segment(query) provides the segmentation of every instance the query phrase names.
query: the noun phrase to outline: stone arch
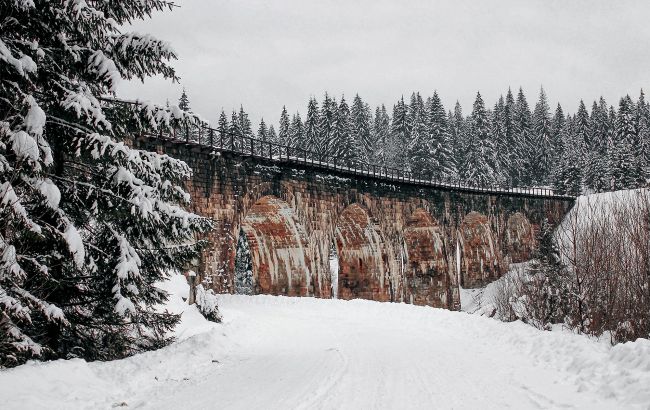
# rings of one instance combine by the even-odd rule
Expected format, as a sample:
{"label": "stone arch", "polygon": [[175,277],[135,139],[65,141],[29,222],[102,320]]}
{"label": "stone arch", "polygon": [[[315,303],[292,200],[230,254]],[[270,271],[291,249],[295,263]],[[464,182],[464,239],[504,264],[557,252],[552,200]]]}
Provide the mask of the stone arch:
{"label": "stone arch", "polygon": [[407,220],[404,232],[404,240],[407,258],[405,273],[407,297],[407,302],[418,305],[426,305],[436,307],[449,308],[451,303],[450,281],[444,234],[437,220],[422,208],[417,208]]}
{"label": "stone arch", "polygon": [[371,218],[367,209],[358,203],[353,203],[344,209],[339,216],[335,228],[335,242],[337,250],[339,267],[338,284],[338,299],[352,299],[357,298],[382,301],[391,301],[391,295],[385,269],[386,256],[383,251],[384,241],[378,226]]}
{"label": "stone arch", "polygon": [[460,283],[463,288],[474,288],[483,286],[501,276],[503,267],[502,255],[495,236],[490,226],[488,218],[483,214],[476,212],[470,212],[463,220],[460,227],[459,238],[462,257],[461,262]]}
{"label": "stone arch", "polygon": [[506,228],[506,238],[507,254],[513,264],[530,260],[532,251],[535,245],[535,237],[532,225],[526,217],[520,212],[515,212],[508,217]]}
{"label": "stone arch", "polygon": [[266,294],[296,296],[309,296],[314,294],[314,279],[309,249],[307,245],[307,235],[303,226],[299,222],[293,209],[283,200],[271,195],[261,197],[251,206],[241,223],[241,228],[246,236],[249,243],[253,268],[253,275],[256,293]]}

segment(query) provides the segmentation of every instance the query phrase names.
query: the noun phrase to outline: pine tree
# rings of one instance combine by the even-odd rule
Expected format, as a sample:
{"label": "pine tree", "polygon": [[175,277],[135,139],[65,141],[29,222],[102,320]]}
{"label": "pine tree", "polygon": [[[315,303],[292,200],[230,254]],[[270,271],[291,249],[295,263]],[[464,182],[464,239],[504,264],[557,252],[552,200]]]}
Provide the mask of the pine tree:
{"label": "pine tree", "polygon": [[626,96],[620,100],[618,114],[616,118],[615,129],[609,159],[609,172],[611,176],[612,184],[611,188],[615,190],[632,188],[637,186],[641,177],[641,171],[634,152],[634,144],[638,142],[638,135],[635,118],[634,105],[630,97]]}
{"label": "pine tree", "polygon": [[638,142],[635,152],[637,162],[641,172],[640,179],[642,183],[650,178],[650,105],[646,102],[643,90],[641,90],[639,99],[636,106],[636,118],[638,137],[637,136]]}
{"label": "pine tree", "polygon": [[457,172],[455,162],[453,156],[453,149],[450,128],[445,110],[437,92],[434,91],[433,97],[431,98],[428,110],[428,119],[426,125],[431,150],[432,172],[432,178],[437,181],[446,181],[453,177]]}
{"label": "pine tree", "polygon": [[181,185],[192,173],[184,162],[133,146],[133,135],[169,133],[172,127],[199,120],[174,106],[170,109],[137,101],[123,102],[115,98],[114,91],[119,79],[143,79],[155,75],[177,80],[169,61],[176,57],[167,43],[146,35],[128,32],[129,24],[159,10],[174,8],[166,1],[144,0],[140,1],[74,3],[41,1],[3,2],[4,23],[10,20],[11,29],[0,30],[0,247],[0,366],[17,365],[30,358],[50,359],[79,357],[89,360],[108,360],[163,346],[170,341],[168,334],[180,317],[154,308],[166,301],[168,295],[154,284],[165,279],[170,271],[180,269],[197,256],[198,245],[194,236],[210,227],[209,221],[183,210],[189,196]]}
{"label": "pine tree", "polygon": [[533,131],[532,126],[532,116],[525,96],[522,88],[520,88],[518,94],[514,107],[514,112],[513,121],[514,129],[511,161],[513,161],[511,165],[514,166],[513,171],[515,185],[528,186],[532,185],[533,163],[533,154],[534,150],[532,138]]}
{"label": "pine tree", "polygon": [[184,87],[180,98],[179,99],[178,107],[182,110],[187,112],[191,112],[189,99],[188,97],[185,89]]}
{"label": "pine tree", "polygon": [[510,87],[506,95],[504,110],[505,135],[507,151],[499,154],[503,158],[500,162],[508,165],[504,172],[507,176],[507,185],[511,187],[519,185],[521,177],[521,172],[525,165],[521,153],[521,144],[518,138],[515,118],[516,104]]}
{"label": "pine tree", "polygon": [[235,263],[235,293],[240,294],[251,295],[255,293],[252,269],[252,259],[250,250],[250,246],[243,229],[240,229],[239,237],[236,250]]}
{"label": "pine tree", "polygon": [[562,150],[561,148],[562,156],[553,174],[553,188],[556,193],[577,196],[582,193],[582,184],[583,176],[582,167],[580,164],[580,157],[581,153],[577,141],[577,135],[575,131],[574,120],[568,115],[561,132]]}
{"label": "pine tree", "polygon": [[508,169],[508,160],[509,148],[507,144],[506,130],[505,101],[502,95],[495,105],[492,112],[491,127],[491,135],[494,142],[495,150],[495,167],[498,177],[498,184],[507,188],[509,178]]}
{"label": "pine tree", "polygon": [[403,96],[393,108],[390,136],[389,142],[386,149],[388,162],[390,166],[399,169],[406,169],[410,163],[404,150],[409,146],[408,118],[407,113],[408,108],[404,102]]}
{"label": "pine tree", "polygon": [[493,167],[495,155],[493,142],[490,137],[490,126],[487,112],[480,93],[477,94],[470,120],[470,125],[465,154],[462,179],[465,183],[480,187],[486,187],[493,186],[498,179],[498,175]]}
{"label": "pine tree", "polygon": [[385,105],[382,104],[381,107],[377,107],[375,113],[375,118],[373,124],[373,139],[375,147],[374,156],[374,161],[378,166],[383,167],[388,166],[388,148],[390,141],[390,118],[387,112]]}
{"label": "pine tree", "polygon": [[278,134],[279,144],[283,146],[288,145],[290,137],[289,134],[290,120],[285,106],[284,105],[281,113]]}
{"label": "pine tree", "polygon": [[263,142],[267,142],[268,140],[268,129],[265,122],[263,118],[262,118],[259,125],[257,133],[257,138]]}
{"label": "pine tree", "polygon": [[307,117],[305,123],[305,145],[310,155],[313,152],[320,153],[321,139],[319,126],[320,122],[320,115],[318,109],[318,104],[315,98],[311,97],[309,101],[307,113]]}
{"label": "pine tree", "polygon": [[591,133],[590,142],[590,146],[586,149],[584,172],[584,185],[587,190],[594,192],[602,192],[608,188],[609,180],[607,161],[607,149],[613,126],[609,121],[607,104],[601,96],[599,103],[594,102],[593,104],[589,128]]}
{"label": "pine tree", "polygon": [[360,161],[367,164],[373,150],[371,139],[371,114],[368,106],[363,101],[360,96],[356,93],[351,109],[352,137],[356,144],[355,150]]}
{"label": "pine tree", "polygon": [[243,106],[240,106],[240,110],[238,114],[239,129],[241,134],[241,137],[246,138],[252,138],[254,135],[252,130],[252,126],[251,122],[248,117],[248,114],[244,112]]}
{"label": "pine tree", "polygon": [[532,182],[536,185],[548,184],[551,170],[551,163],[553,155],[553,143],[551,135],[551,123],[550,110],[545,92],[541,87],[539,98],[534,110],[533,117],[533,127],[534,131],[533,140],[532,161]]}
{"label": "pine tree", "polygon": [[464,168],[466,164],[465,158],[467,149],[468,129],[465,119],[462,112],[462,108],[458,100],[455,105],[453,114],[450,112],[448,116],[449,122],[451,126],[451,135],[455,167],[457,171],[456,177],[459,178],[467,172]]}
{"label": "pine tree", "polygon": [[289,146],[295,148],[293,156],[303,158],[305,155],[304,148],[305,150],[305,143],[304,126],[301,117],[298,111],[292,118],[291,124],[289,130]]}
{"label": "pine tree", "polygon": [[349,108],[343,96],[335,114],[335,123],[333,137],[331,142],[332,146],[331,151],[336,159],[349,166],[353,166],[358,160],[357,145],[353,138],[353,127]]}
{"label": "pine tree", "polygon": [[563,110],[560,104],[558,103],[551,125],[552,157],[551,161],[552,161],[551,171],[557,167],[557,165],[562,157],[563,152],[562,151],[563,147],[562,138],[562,131],[564,127],[566,121]]}
{"label": "pine tree", "polygon": [[429,132],[427,128],[427,117],[424,103],[419,93],[414,93],[411,98],[411,103],[408,108],[407,117],[409,141],[407,153],[408,157],[408,167],[418,177],[429,180],[433,177],[433,166],[432,149]]}
{"label": "pine tree", "polygon": [[239,116],[237,112],[233,110],[231,114],[231,118],[230,125],[228,132],[229,136],[228,141],[225,145],[233,150],[241,150],[242,148],[241,144],[242,140],[242,136],[241,123],[239,120]]}
{"label": "pine tree", "polygon": [[229,125],[226,114],[222,108],[219,118],[217,127],[218,137],[220,142],[218,143],[225,145],[229,139],[228,135],[229,131]]}
{"label": "pine tree", "polygon": [[317,150],[322,160],[333,155],[332,146],[331,142],[334,137],[335,121],[335,117],[337,109],[336,102],[331,99],[326,92],[323,103],[321,107],[320,124],[319,128],[320,130],[320,140],[317,146]]}

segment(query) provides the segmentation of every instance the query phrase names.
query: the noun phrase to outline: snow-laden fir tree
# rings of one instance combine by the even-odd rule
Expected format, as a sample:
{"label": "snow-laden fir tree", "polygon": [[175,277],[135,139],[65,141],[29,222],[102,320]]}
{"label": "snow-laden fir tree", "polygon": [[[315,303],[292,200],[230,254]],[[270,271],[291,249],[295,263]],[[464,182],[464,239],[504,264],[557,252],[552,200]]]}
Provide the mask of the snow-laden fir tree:
{"label": "snow-laden fir tree", "polygon": [[407,149],[410,140],[408,118],[408,108],[404,101],[403,96],[393,108],[393,113],[392,117],[389,142],[386,147],[387,159],[390,167],[401,169],[407,169],[409,165],[409,161]]}
{"label": "snow-laden fir tree", "polygon": [[228,135],[229,129],[229,125],[227,117],[223,109],[222,109],[218,119],[217,130],[217,139],[219,140],[219,144],[223,144],[225,145],[227,141],[229,141]]}
{"label": "snow-laden fir tree", "polygon": [[239,294],[251,295],[255,292],[252,269],[252,262],[249,242],[243,229],[240,229],[239,237],[236,250],[235,265],[235,292]]}
{"label": "snow-laden fir tree", "polygon": [[553,172],[562,157],[563,142],[562,144],[562,133],[566,120],[563,110],[560,104],[558,103],[552,120],[551,127],[552,153],[551,162],[551,166],[549,171],[551,179]]}
{"label": "snow-laden fir tree", "polygon": [[532,181],[534,185],[545,185],[549,182],[549,178],[553,153],[553,141],[551,137],[551,115],[545,91],[541,87],[538,101],[535,106],[533,114],[533,148],[531,152],[532,172]]}
{"label": "snow-laden fir tree", "polygon": [[351,109],[352,136],[357,145],[356,149],[360,161],[367,163],[373,152],[374,148],[371,139],[371,124],[372,120],[370,110],[367,104],[365,104],[360,96],[356,93]]}
{"label": "snow-laden fir tree", "polygon": [[446,181],[455,176],[457,172],[453,155],[451,137],[448,120],[444,107],[436,91],[435,90],[426,111],[427,119],[426,124],[429,142],[432,154],[431,161],[432,179],[436,181]]}
{"label": "snow-laden fir tree", "polygon": [[409,143],[407,153],[409,161],[409,170],[414,173],[417,178],[421,178],[427,180],[431,180],[433,176],[433,161],[432,148],[430,142],[430,137],[427,126],[427,117],[424,103],[419,93],[414,93],[412,97],[411,103],[408,108],[408,113]]}
{"label": "snow-laden fir tree", "polygon": [[292,150],[291,155],[297,157],[303,158],[305,154],[304,150],[305,148],[304,126],[301,117],[298,111],[292,118],[289,130],[289,138],[288,145],[296,150]]}
{"label": "snow-laden fir tree", "polygon": [[254,135],[252,128],[252,125],[247,113],[244,111],[243,106],[240,105],[240,109],[238,114],[239,128],[241,134],[240,136],[244,138],[252,138]]}
{"label": "snow-laden fir tree", "polygon": [[[262,118],[259,125],[257,133],[257,137],[260,141],[267,142],[268,140],[268,129],[266,124],[263,118]],[[267,146],[262,149],[267,150]]]}
{"label": "snow-laden fir tree", "polygon": [[168,132],[170,127],[192,119],[177,107],[167,108],[140,101],[117,103],[114,92],[120,80],[141,79],[156,75],[175,80],[174,70],[167,62],[176,57],[169,45],[148,35],[129,32],[123,28],[133,21],[148,17],[154,11],[174,8],[170,2],[159,0],[110,2],[4,1],[0,36],[0,260],[0,365],[16,365],[30,358],[58,358],[113,359],[168,344],[168,332],[177,322],[179,316],[153,309],[166,301],[167,294],[154,285],[171,271],[187,265],[198,253],[195,234],[209,227],[209,221],[182,209],[190,198],[180,184],[192,174],[187,164],[164,155],[132,147],[134,134]]}
{"label": "snow-laden fir tree", "polygon": [[320,118],[319,113],[317,100],[313,97],[311,97],[308,104],[307,115],[304,126],[305,140],[305,146],[311,159],[311,153],[320,153],[320,143],[321,139],[319,129]]}
{"label": "snow-laden fir tree", "polygon": [[602,96],[599,103],[593,103],[589,129],[592,135],[589,139],[590,143],[586,150],[583,180],[583,185],[588,191],[595,192],[602,192],[608,188],[610,178],[608,173],[607,160],[607,147],[609,146],[613,127],[609,120],[607,104]]}
{"label": "snow-laden fir tree", "polygon": [[640,163],[641,181],[647,181],[650,176],[650,106],[648,102],[646,102],[643,90],[641,89],[639,99],[636,106],[636,118],[638,137],[638,143],[634,154],[637,156],[637,162]]}
{"label": "snow-laden fir tree", "polygon": [[635,187],[639,184],[641,177],[641,167],[635,154],[635,146],[638,142],[638,133],[635,119],[634,104],[629,96],[620,99],[618,113],[616,118],[615,129],[609,155],[609,172],[612,184],[611,189],[615,190]]}
{"label": "snow-laden fir tree", "polygon": [[335,127],[335,120],[337,108],[336,102],[326,93],[321,108],[319,131],[319,140],[316,146],[317,150],[316,151],[320,157],[320,160],[325,160],[325,158],[331,156],[333,151],[331,142],[334,137]]}
{"label": "snow-laden fir tree", "polygon": [[456,175],[458,179],[465,173],[464,165],[466,165],[465,158],[467,150],[468,129],[467,124],[463,115],[460,103],[457,100],[453,112],[448,114],[448,122],[450,125],[451,144],[453,148],[455,167],[457,171]]}
{"label": "snow-laden fir tree", "polygon": [[505,119],[505,101],[502,95],[492,109],[492,115],[490,123],[491,129],[490,129],[495,148],[495,166],[498,176],[498,185],[506,187],[508,184],[509,177],[508,174],[508,155],[509,150],[507,145]]}
{"label": "snow-laden fir tree", "polygon": [[493,142],[490,137],[490,127],[488,115],[480,93],[477,94],[470,120],[470,124],[464,161],[462,180],[466,183],[474,186],[483,187],[487,187],[494,186],[499,177],[494,167],[495,162],[495,155]]}
{"label": "snow-laden fir tree", "polygon": [[359,158],[356,141],[354,140],[353,127],[349,107],[344,97],[342,97],[335,115],[335,123],[333,137],[331,143],[331,151],[338,162],[349,166],[353,166],[357,163]]}
{"label": "snow-laden fir tree", "polygon": [[373,123],[373,127],[372,138],[375,149],[374,150],[372,158],[373,163],[380,167],[384,167],[388,166],[388,150],[387,152],[390,136],[390,117],[387,112],[385,105],[382,104],[381,107],[377,107],[375,111],[375,117]]}
{"label": "snow-laden fir tree", "polygon": [[583,170],[581,164],[579,144],[577,142],[577,135],[574,129],[574,119],[567,115],[565,123],[561,131],[561,149],[562,155],[555,168],[552,177],[552,182],[553,188],[556,193],[577,196],[582,193]]}
{"label": "snow-laden fir tree", "polygon": [[[268,138],[268,142],[272,144],[277,144],[279,143],[278,136],[273,125],[271,124],[268,129],[268,133],[267,134]],[[270,148],[272,156],[277,154],[278,147],[276,145],[272,145]]]}
{"label": "snow-laden fir tree", "polygon": [[532,115],[527,101],[522,88],[520,87],[514,107],[514,112],[513,121],[514,129],[512,151],[511,159],[513,168],[514,181],[516,186],[530,186],[533,181],[532,161],[534,149],[532,136],[533,132]]}
{"label": "snow-laden fir tree", "polygon": [[283,146],[288,145],[290,138],[289,134],[290,122],[289,116],[285,105],[283,107],[280,118],[278,133],[279,144]]}
{"label": "snow-laden fir tree", "polygon": [[231,119],[228,130],[228,135],[227,142],[224,143],[225,147],[234,150],[241,150],[242,136],[241,122],[240,122],[238,113],[234,109],[231,114]]}
{"label": "snow-laden fir tree", "polygon": [[511,90],[509,87],[505,100],[503,116],[506,144],[505,145],[506,150],[502,152],[498,151],[501,158],[500,163],[505,164],[506,168],[502,171],[507,177],[506,186],[519,186],[520,174],[525,165],[521,154],[520,145],[518,138],[515,120],[515,101]]}

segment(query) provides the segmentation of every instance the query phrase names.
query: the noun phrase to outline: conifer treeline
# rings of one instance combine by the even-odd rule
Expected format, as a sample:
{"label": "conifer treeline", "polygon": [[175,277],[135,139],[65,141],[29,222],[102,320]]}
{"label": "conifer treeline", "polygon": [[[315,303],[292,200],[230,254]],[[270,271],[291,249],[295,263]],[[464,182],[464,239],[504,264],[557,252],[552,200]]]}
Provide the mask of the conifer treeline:
{"label": "conifer treeline", "polygon": [[297,112],[291,116],[283,106],[277,131],[262,119],[255,134],[244,108],[233,112],[229,122],[226,112],[221,112],[217,128],[224,135],[252,137],[313,152],[316,160],[331,157],[348,164],[363,163],[409,170],[424,178],[442,182],[455,181],[482,186],[518,187],[551,186],[559,193],[579,194],[645,186],[650,172],[650,109],[642,91],[636,103],[628,96],[621,98],[617,108],[608,105],[602,97],[593,103],[590,113],[582,100],[575,115],[566,114],[559,103],[553,113],[543,88],[532,111],[521,87],[515,97],[510,90],[489,109],[478,92],[470,114],[465,116],[461,106],[457,101],[452,111],[447,111],[436,92],[425,100],[418,91],[413,93],[407,103],[403,97],[393,105],[391,116],[384,104],[373,109],[357,94],[349,105],[344,96],[338,101],[326,92],[322,102],[310,97],[305,119]]}

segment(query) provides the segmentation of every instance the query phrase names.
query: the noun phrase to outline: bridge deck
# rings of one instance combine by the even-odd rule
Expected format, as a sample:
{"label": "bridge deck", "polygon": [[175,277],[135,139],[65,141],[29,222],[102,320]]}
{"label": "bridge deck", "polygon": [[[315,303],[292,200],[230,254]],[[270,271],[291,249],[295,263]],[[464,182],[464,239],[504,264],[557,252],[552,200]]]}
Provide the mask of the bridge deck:
{"label": "bridge deck", "polygon": [[544,187],[516,188],[484,187],[465,184],[461,181],[455,181],[443,182],[424,179],[419,175],[409,171],[369,164],[358,163],[347,165],[340,164],[335,157],[327,157],[322,160],[313,159],[318,155],[307,150],[285,146],[252,138],[240,138],[238,142],[232,138],[205,138],[201,142],[201,133],[197,140],[155,136],[149,134],[142,137],[174,145],[185,145],[188,149],[213,154],[228,154],[259,159],[276,165],[287,166],[295,165],[319,169],[344,176],[348,176],[370,178],[391,183],[407,184],[458,192],[523,197],[556,199],[570,201],[576,200],[573,196],[557,194],[551,189]]}

